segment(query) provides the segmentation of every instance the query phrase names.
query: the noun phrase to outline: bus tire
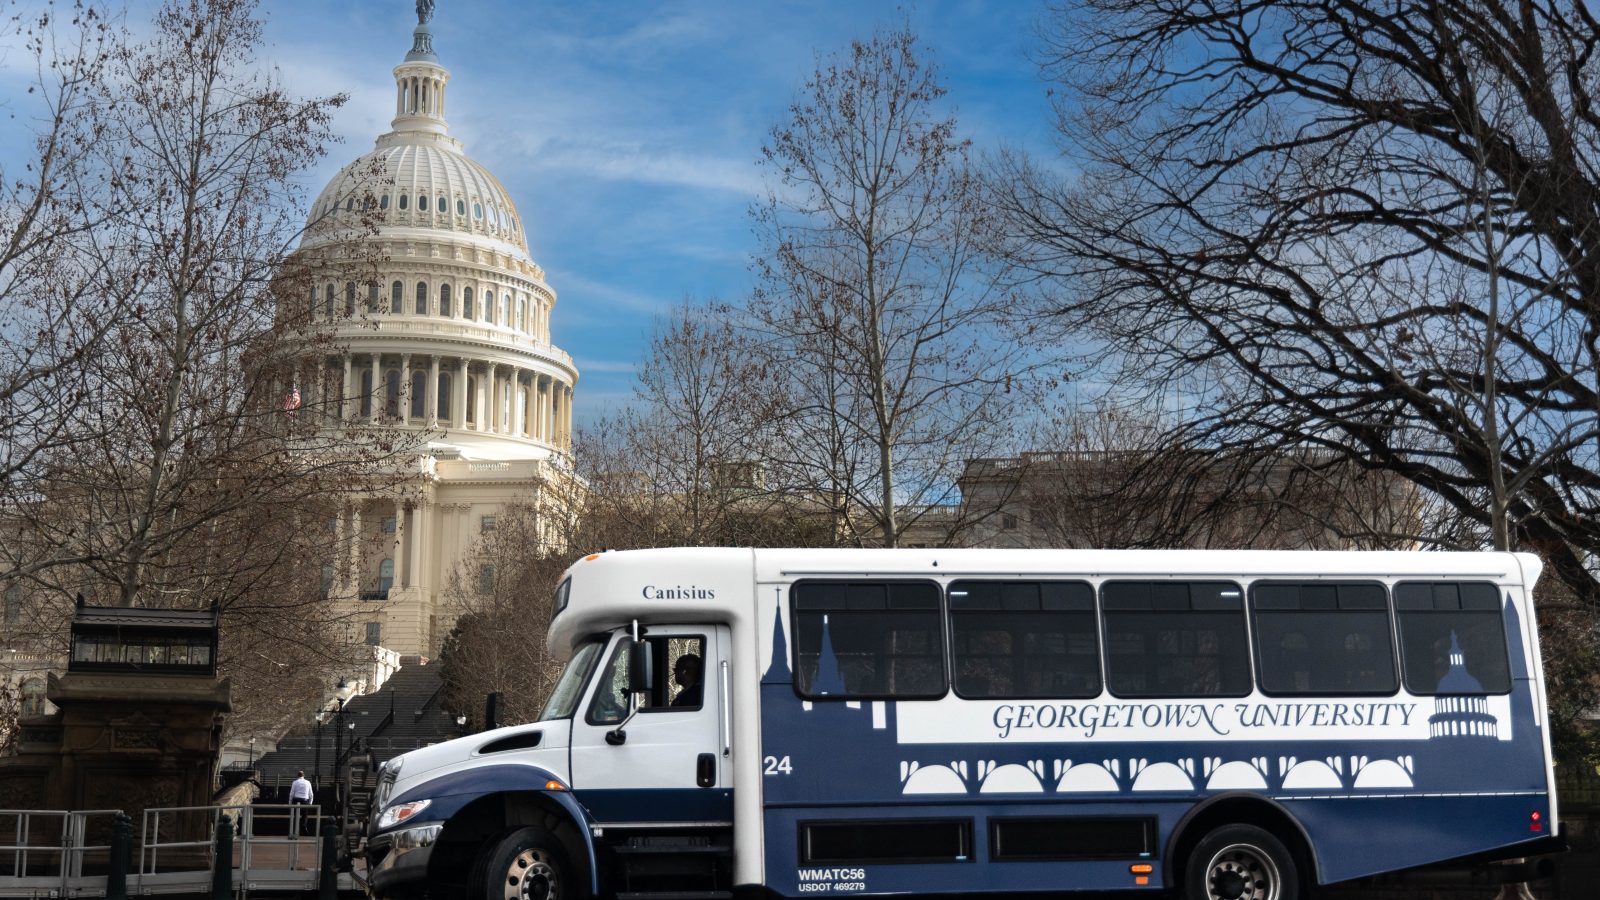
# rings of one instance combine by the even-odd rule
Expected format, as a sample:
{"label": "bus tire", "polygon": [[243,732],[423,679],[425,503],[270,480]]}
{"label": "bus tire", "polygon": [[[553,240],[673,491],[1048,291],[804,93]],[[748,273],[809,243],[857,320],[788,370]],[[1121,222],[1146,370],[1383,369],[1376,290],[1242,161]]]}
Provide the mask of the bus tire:
{"label": "bus tire", "polygon": [[1294,857],[1282,841],[1268,831],[1254,825],[1234,824],[1217,828],[1206,834],[1192,849],[1184,869],[1184,897],[1188,900],[1300,900],[1300,874]]}
{"label": "bus tire", "polygon": [[478,856],[471,879],[470,900],[574,900],[581,895],[571,877],[572,869],[557,838],[541,828],[525,827],[507,833]]}

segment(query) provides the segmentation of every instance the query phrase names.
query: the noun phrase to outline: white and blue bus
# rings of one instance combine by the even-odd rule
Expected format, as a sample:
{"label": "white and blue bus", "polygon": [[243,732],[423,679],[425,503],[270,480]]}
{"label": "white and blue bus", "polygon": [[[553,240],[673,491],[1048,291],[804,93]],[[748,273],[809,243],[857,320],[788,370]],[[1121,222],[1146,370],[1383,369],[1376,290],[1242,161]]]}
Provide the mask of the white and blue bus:
{"label": "white and blue bus", "polygon": [[[1504,553],[671,549],[594,554],[573,565],[561,587],[547,645],[567,666],[540,722],[490,731],[399,756],[383,770],[368,841],[371,887],[380,898],[428,894],[516,900],[582,898],[957,894],[1174,889],[1205,900],[1293,900],[1310,886],[1432,866],[1475,866],[1534,853],[1554,842],[1556,802],[1531,591],[1540,569],[1535,556]],[[540,641],[543,623],[505,622]]]}

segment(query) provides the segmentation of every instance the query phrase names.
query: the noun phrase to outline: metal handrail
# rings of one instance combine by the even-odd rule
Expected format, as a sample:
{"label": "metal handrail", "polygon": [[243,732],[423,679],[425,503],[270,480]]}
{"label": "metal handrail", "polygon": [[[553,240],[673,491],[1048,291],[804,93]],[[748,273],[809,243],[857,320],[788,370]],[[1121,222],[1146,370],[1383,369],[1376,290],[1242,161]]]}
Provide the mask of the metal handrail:
{"label": "metal handrail", "polygon": [[[235,872],[236,883],[245,885],[263,877],[274,889],[309,890],[315,888],[323,865],[321,837],[330,824],[315,806],[300,804],[231,804],[145,809],[140,835],[137,867],[127,874],[130,895],[205,889],[215,862],[215,831],[218,820],[226,815],[237,823],[234,858],[226,861]],[[10,873],[0,877],[0,896],[17,897],[55,896],[61,898],[104,895],[106,876],[82,874],[87,853],[110,850],[110,845],[86,843],[94,817],[119,815],[121,811],[0,810],[0,834],[10,831],[15,840],[0,845],[0,869],[9,861]],[[158,871],[163,855],[172,851],[203,849],[194,863],[166,872]],[[182,835],[181,841],[173,820],[189,814],[205,824],[205,834]],[[272,820],[282,820],[286,834],[260,834]],[[41,864],[47,870],[31,875],[30,870]],[[287,848],[285,853],[263,852],[276,847]]]}
{"label": "metal handrail", "polygon": [[[0,845],[0,852],[10,852],[12,877],[19,879],[38,877],[59,882],[60,896],[69,896],[74,880],[81,879],[85,854],[91,851],[110,850],[110,845],[87,844],[87,823],[93,817],[121,815],[121,810],[92,810],[74,811],[52,810],[0,810],[0,821],[8,817],[14,821],[15,843]],[[42,818],[59,819],[58,839],[49,844],[34,844],[34,820]],[[31,877],[32,860],[31,856],[36,853],[55,857],[55,873]]]}

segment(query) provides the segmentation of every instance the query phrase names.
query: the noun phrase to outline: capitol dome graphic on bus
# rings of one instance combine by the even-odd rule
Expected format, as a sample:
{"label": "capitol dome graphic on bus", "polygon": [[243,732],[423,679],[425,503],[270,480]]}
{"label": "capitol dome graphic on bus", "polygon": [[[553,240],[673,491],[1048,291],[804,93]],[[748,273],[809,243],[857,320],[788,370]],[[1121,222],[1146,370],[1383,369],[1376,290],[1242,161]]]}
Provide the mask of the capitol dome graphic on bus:
{"label": "capitol dome graphic on bus", "polygon": [[1434,714],[1429,719],[1430,738],[1457,737],[1498,739],[1497,718],[1488,712],[1488,701],[1481,683],[1466,670],[1463,655],[1456,632],[1452,631],[1449,655],[1450,666],[1438,683]]}

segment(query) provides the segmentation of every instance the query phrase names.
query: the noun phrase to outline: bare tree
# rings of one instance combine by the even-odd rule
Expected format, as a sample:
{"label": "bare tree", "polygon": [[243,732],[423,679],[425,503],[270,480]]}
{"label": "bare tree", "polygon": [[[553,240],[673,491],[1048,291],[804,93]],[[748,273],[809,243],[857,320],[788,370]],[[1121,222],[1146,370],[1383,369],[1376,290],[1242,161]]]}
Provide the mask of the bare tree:
{"label": "bare tree", "polygon": [[[695,305],[687,300],[657,325],[639,370],[635,404],[620,414],[613,431],[620,437],[622,454],[609,459],[602,446],[596,462],[646,479],[652,496],[663,506],[656,520],[669,523],[672,543],[693,545],[751,543],[738,524],[766,506],[769,500],[762,465],[767,456],[764,446],[772,420],[769,396],[755,387],[763,379],[759,359],[747,352],[747,340],[735,324],[735,311],[717,301]],[[594,499],[599,503],[619,494],[600,492]],[[590,463],[587,467],[604,479],[600,466]]]}
{"label": "bare tree", "polygon": [[56,266],[87,273],[54,298],[62,312],[52,321],[27,321],[39,346],[88,346],[79,332],[94,328],[92,351],[75,350],[68,368],[72,392],[49,398],[61,421],[5,427],[13,458],[27,460],[29,478],[13,480],[0,556],[6,581],[24,584],[45,645],[62,651],[71,600],[162,607],[218,606],[223,612],[222,668],[234,678],[239,718],[274,720],[298,711],[299,690],[345,662],[352,648],[321,583],[322,564],[346,558],[328,525],[342,495],[386,490],[405,472],[392,462],[405,448],[384,428],[339,427],[326,413],[343,398],[299,390],[305,358],[328,348],[331,321],[314,318],[306,299],[312,275],[336,266],[365,281],[373,263],[359,252],[341,260],[289,258],[305,217],[297,205],[300,177],[325,151],[331,114],[343,97],[297,99],[258,69],[261,31],[250,0],[168,0],[142,38],[100,29],[100,19],[84,13],[74,25],[103,43],[98,65],[86,74],[77,128],[95,139],[74,138],[73,177],[55,201],[72,239],[53,248]]}
{"label": "bare tree", "polygon": [[[1022,342],[1004,339],[1000,330],[1007,301],[995,263],[982,253],[988,221],[954,117],[939,111],[945,91],[910,31],[901,30],[854,43],[848,52],[819,64],[762,151],[775,181],[755,220],[766,253],[757,263],[763,286],[753,303],[759,338],[790,407],[772,467],[813,496],[830,500],[852,541],[895,546],[918,517],[950,500],[962,459],[976,447],[1000,444],[1025,366]],[[854,525],[853,510],[865,511],[866,527]]]}
{"label": "bare tree", "polygon": [[[562,574],[573,558],[568,550],[550,543],[550,517],[565,508],[548,495],[554,484],[541,487],[542,502],[528,502],[502,507],[496,516],[495,530],[479,538],[476,554],[467,555],[450,575],[446,593],[459,617],[441,647],[440,660],[447,707],[466,716],[473,727],[482,727],[486,696],[497,691],[504,697],[503,723],[513,724],[535,720],[560,674],[560,664],[549,658],[542,630],[554,614],[553,599]],[[509,621],[532,627],[507,629]]]}
{"label": "bare tree", "polygon": [[[1062,134],[1087,165],[1082,178],[1068,181],[1015,156],[1005,161],[999,196],[1020,239],[1017,256],[1039,274],[1065,277],[1054,312],[1126,352],[1127,374],[1191,401],[1193,434],[1222,446],[1316,447],[1409,478],[1479,526],[1482,542],[1535,548],[1577,596],[1593,600],[1599,590],[1587,562],[1596,538],[1596,364],[1593,249],[1600,236],[1589,48],[1598,30],[1586,12],[1537,2],[1508,17],[1501,4],[1141,3],[1095,0],[1055,19],[1049,60],[1063,85]],[[1494,539],[1497,504],[1504,505],[1505,537]],[[1501,504],[1482,502],[1490,489],[1502,492]]]}
{"label": "bare tree", "polygon": [[1115,376],[1185,401],[1185,441],[1196,446],[1313,451],[1404,477],[1451,512],[1440,528],[1425,520],[1415,538],[1435,546],[1527,548],[1542,555],[1561,590],[1545,595],[1546,604],[1578,604],[1591,619],[1600,594],[1592,557],[1600,532],[1599,394],[1600,182],[1594,56],[1600,25],[1584,7],[1542,2],[1371,3],[1088,0],[1058,11],[1047,31],[1047,68],[1060,84],[1059,131],[1082,173],[1069,178],[1014,155],[1001,159],[996,201],[1011,221],[1014,257],[1055,287],[1050,313],[1074,333],[1096,335],[1123,365]]}
{"label": "bare tree", "polygon": [[102,88],[116,39],[98,10],[72,7],[66,26],[59,24],[62,11],[51,4],[28,15],[16,15],[7,22],[6,36],[19,41],[38,74],[28,93],[33,154],[18,170],[0,166],[0,305],[5,311],[0,331],[0,501],[11,504],[33,498],[48,455],[71,447],[78,435],[70,426],[73,407],[86,395],[85,361],[105,350],[107,338],[125,310],[126,287],[116,281],[105,260],[90,252],[96,229],[121,212],[120,200],[94,173],[96,147],[106,137]]}

